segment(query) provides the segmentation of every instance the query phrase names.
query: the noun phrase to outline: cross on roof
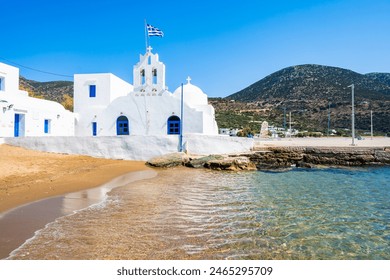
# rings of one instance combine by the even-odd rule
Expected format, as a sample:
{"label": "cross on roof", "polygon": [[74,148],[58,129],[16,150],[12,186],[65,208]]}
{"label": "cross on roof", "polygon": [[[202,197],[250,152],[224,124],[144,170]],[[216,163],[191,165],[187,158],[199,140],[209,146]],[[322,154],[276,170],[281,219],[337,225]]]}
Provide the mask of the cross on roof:
{"label": "cross on roof", "polygon": [[187,79],[186,79],[188,84],[190,84],[191,80],[190,76],[188,76]]}
{"label": "cross on roof", "polygon": [[150,53],[152,49],[151,45],[150,47],[149,45],[147,48],[148,53]]}

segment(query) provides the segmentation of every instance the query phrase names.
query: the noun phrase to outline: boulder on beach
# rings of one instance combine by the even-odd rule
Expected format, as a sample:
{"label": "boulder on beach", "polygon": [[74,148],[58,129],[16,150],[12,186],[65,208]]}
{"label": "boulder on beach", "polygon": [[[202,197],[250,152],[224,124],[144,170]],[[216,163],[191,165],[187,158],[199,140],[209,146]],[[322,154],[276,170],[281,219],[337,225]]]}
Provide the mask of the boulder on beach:
{"label": "boulder on beach", "polygon": [[146,164],[153,167],[166,168],[178,166],[183,165],[183,163],[187,161],[188,157],[185,153],[181,152],[176,152],[178,153],[174,153],[166,154],[161,156],[155,157],[147,161]]}

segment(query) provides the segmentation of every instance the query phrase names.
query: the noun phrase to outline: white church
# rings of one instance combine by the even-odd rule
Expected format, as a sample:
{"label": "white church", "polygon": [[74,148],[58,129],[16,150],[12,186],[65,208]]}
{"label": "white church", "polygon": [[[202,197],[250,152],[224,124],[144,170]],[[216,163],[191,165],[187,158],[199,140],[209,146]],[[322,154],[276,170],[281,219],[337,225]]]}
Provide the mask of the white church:
{"label": "white church", "polygon": [[217,135],[218,131],[214,109],[208,102],[207,95],[198,87],[192,84],[189,77],[183,88],[183,101],[181,97],[181,85],[173,93],[169,92],[165,82],[165,65],[159,61],[159,56],[150,52],[153,48],[149,47],[145,55],[140,55],[140,60],[133,68],[133,85],[121,79],[110,73],[98,74],[74,74],[74,113],[65,110],[61,103],[30,97],[27,92],[19,89],[19,69],[0,62],[0,137],[49,136],[96,136],[139,135],[179,135],[182,129],[182,134]]}
{"label": "white church", "polygon": [[200,155],[215,154],[224,154],[250,151],[253,146],[253,139],[219,135],[213,106],[209,105],[207,95],[188,78],[186,84],[177,88],[173,93],[169,91],[165,83],[165,65],[159,61],[159,56],[149,47],[144,55],[140,55],[140,60],[133,68],[133,85],[110,73],[88,74],[74,74],[74,112],[67,111],[60,103],[29,97],[28,93],[19,89],[19,69],[0,62],[0,144],[5,143],[12,145],[49,152],[86,155],[114,159],[147,160],[153,157],[179,151]]}
{"label": "white church", "polygon": [[148,47],[145,55],[140,55],[140,61],[133,67],[133,85],[111,74],[74,74],[74,96],[75,136],[105,136],[128,135],[177,135],[181,133],[185,134],[216,135],[218,131],[214,109],[208,102],[207,95],[198,87],[192,84],[189,77],[183,88],[183,102],[181,98],[181,85],[173,93],[168,90],[165,81],[165,65],[159,61],[159,55],[152,53],[152,48]]}

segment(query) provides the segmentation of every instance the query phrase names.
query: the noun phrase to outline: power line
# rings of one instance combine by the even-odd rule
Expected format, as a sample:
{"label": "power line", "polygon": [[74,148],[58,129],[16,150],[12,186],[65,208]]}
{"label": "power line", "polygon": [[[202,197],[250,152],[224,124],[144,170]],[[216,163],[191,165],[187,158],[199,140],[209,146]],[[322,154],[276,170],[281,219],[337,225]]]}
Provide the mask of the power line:
{"label": "power line", "polygon": [[66,77],[72,78],[74,77],[69,75],[59,74],[55,73],[41,70],[26,66],[20,64],[9,60],[5,58],[1,57],[0,58],[1,60],[5,61],[20,67],[28,69],[34,71],[46,74],[50,74],[50,75]]}

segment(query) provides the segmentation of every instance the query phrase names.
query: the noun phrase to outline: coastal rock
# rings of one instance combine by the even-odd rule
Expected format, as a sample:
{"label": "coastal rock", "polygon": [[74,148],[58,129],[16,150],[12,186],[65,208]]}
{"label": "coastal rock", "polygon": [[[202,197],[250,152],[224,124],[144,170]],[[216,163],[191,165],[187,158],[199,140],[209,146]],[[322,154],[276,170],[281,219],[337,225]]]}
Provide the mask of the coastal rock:
{"label": "coastal rock", "polygon": [[208,155],[210,156],[205,156],[192,159],[190,158],[184,165],[188,167],[197,168],[201,168],[205,167],[207,168],[209,162],[212,161],[216,160],[220,160],[224,159],[224,156],[220,155]]}
{"label": "coastal rock", "polygon": [[206,168],[216,170],[231,170],[235,171],[242,170],[283,169],[294,167],[313,168],[317,166],[357,166],[380,165],[390,165],[390,151],[389,147],[379,148],[349,147],[340,148],[318,147],[269,147],[269,148],[244,154],[230,155],[188,156],[183,153],[175,153],[151,159],[146,164],[156,167],[172,167],[182,165],[193,168]]}
{"label": "coastal rock", "polygon": [[343,147],[345,148],[312,147],[271,147],[266,150],[257,151],[247,157],[256,165],[257,169],[272,169],[287,168],[293,166],[311,168],[317,165],[340,166],[355,166],[378,165],[383,165],[390,164],[390,151],[385,148]]}
{"label": "coastal rock", "polygon": [[146,164],[150,166],[162,168],[176,167],[177,166],[183,165],[183,163],[188,161],[188,156],[184,153],[169,153],[171,154],[162,155],[164,156],[155,157],[147,161]]}
{"label": "coastal rock", "polygon": [[205,167],[210,169],[217,170],[228,170],[232,171],[247,170],[255,170],[257,169],[255,165],[249,158],[245,157],[229,157],[224,159],[216,160],[212,160],[205,164]]}
{"label": "coastal rock", "polygon": [[375,153],[374,155],[376,160],[383,163],[390,164],[390,148],[386,148],[382,151],[375,151]]}

